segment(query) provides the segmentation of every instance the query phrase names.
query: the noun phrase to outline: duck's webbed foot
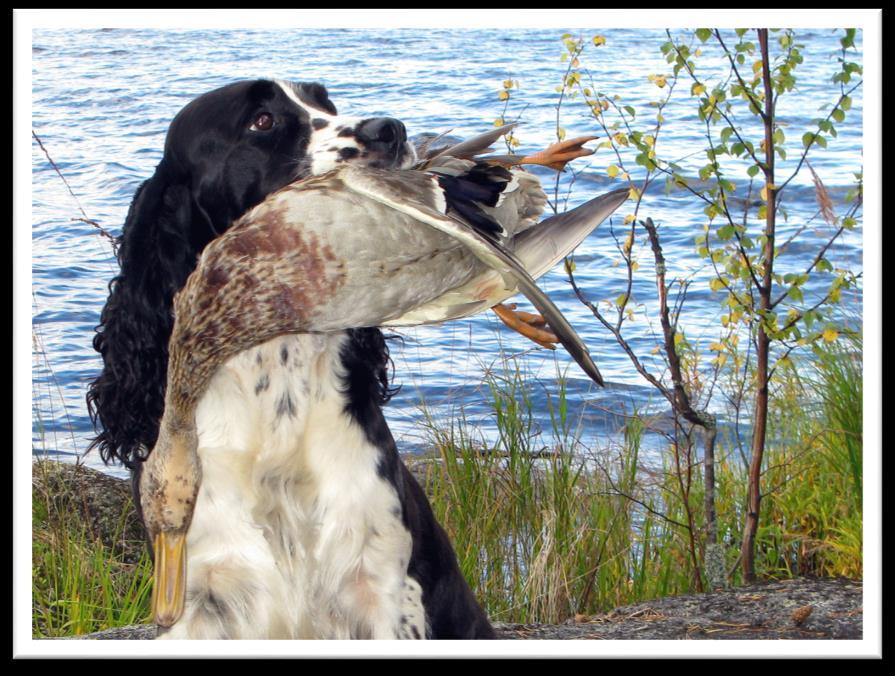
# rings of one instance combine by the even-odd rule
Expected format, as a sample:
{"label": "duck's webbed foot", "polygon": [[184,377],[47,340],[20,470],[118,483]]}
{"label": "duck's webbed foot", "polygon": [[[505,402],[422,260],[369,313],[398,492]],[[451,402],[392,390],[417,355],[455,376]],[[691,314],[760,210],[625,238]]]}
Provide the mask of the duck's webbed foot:
{"label": "duck's webbed foot", "polygon": [[583,136],[554,143],[544,150],[525,157],[521,160],[519,164],[537,164],[549,167],[557,171],[563,171],[567,163],[571,160],[593,154],[593,150],[583,147],[584,143],[599,138],[595,136]]}
{"label": "duck's webbed foot", "polygon": [[556,349],[556,344],[560,343],[559,339],[549,328],[548,324],[541,315],[516,310],[516,304],[505,304],[501,303],[491,308],[496,315],[509,327],[541,346],[550,349]]}

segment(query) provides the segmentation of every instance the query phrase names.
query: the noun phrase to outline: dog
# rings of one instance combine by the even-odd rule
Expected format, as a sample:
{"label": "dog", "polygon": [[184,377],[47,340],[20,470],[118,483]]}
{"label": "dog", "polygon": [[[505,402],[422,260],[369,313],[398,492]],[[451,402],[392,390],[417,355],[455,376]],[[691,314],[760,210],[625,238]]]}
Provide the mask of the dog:
{"label": "dog", "polygon": [[[188,564],[187,600],[183,617],[158,638],[463,639],[495,638],[492,626],[462,575],[449,538],[437,522],[425,494],[401,460],[381,409],[395,392],[389,383],[390,359],[385,335],[376,327],[331,334],[281,336],[233,358],[216,373],[196,412],[203,478],[187,540]],[[417,158],[402,123],[392,118],[354,118],[339,116],[323,84],[270,80],[236,82],[200,96],[181,109],[169,127],[162,157],[152,177],[137,188],[118,242],[119,273],[111,282],[93,345],[104,361],[101,373],[89,386],[86,403],[97,434],[92,443],[105,462],[119,461],[131,470],[137,509],[141,464],[155,444],[163,411],[173,299],[191,273],[203,248],[244,212],[287,184],[353,162],[389,169],[410,167]]]}

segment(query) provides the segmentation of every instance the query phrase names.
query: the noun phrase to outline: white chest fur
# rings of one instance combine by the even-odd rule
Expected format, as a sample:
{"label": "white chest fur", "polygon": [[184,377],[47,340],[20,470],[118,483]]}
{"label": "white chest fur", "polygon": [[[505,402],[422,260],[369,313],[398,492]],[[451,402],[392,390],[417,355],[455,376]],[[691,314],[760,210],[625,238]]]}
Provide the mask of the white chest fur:
{"label": "white chest fur", "polygon": [[401,520],[401,505],[394,487],[377,473],[380,453],[346,411],[339,352],[346,337],[341,334],[290,336],[276,339],[235,357],[219,370],[198,407],[197,420],[203,478],[188,536],[188,586],[186,610],[181,620],[159,638],[417,638],[426,636],[420,586],[406,574],[413,543]]}

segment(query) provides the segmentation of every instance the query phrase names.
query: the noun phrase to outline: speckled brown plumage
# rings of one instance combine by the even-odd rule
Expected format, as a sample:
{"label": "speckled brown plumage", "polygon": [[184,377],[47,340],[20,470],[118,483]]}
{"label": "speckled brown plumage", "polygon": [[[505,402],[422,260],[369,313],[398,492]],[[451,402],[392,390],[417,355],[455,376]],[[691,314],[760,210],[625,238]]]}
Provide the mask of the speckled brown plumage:
{"label": "speckled brown plumage", "polygon": [[321,241],[314,232],[301,230],[301,224],[287,223],[282,210],[274,207],[254,212],[251,218],[243,219],[206,249],[196,269],[175,299],[175,324],[170,343],[169,380],[170,402],[176,411],[185,414],[191,413],[210,378],[220,364],[236,354],[279,335],[308,332],[310,318],[318,308],[324,307],[345,279],[345,272],[340,267],[330,245]]}

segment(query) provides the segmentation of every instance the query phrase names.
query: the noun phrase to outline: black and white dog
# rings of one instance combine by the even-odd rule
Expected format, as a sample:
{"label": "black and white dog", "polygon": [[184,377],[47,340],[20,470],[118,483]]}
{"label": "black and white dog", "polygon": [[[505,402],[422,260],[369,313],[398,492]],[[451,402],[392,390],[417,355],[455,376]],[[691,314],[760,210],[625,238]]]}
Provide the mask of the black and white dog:
{"label": "black and white dog", "polygon": [[[163,638],[493,638],[493,630],[462,576],[448,538],[435,519],[423,491],[401,461],[381,408],[390,398],[388,345],[379,329],[358,329],[336,334],[280,337],[235,357],[217,372],[197,411],[203,479],[188,537],[188,588],[185,614]],[[155,443],[164,403],[168,340],[173,325],[172,300],[194,267],[202,249],[248,209],[295,179],[328,171],[341,162],[362,162],[386,168],[410,166],[416,159],[402,124],[393,118],[340,118],[323,85],[260,80],[231,84],[194,99],[175,117],[168,132],[163,157],[152,177],[137,189],[119,241],[120,274],[113,279],[93,346],[103,357],[103,372],[88,388],[88,407],[99,434],[93,443],[105,461],[119,460],[132,470],[137,491],[141,462]]]}

